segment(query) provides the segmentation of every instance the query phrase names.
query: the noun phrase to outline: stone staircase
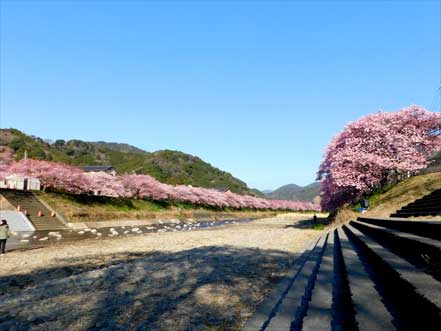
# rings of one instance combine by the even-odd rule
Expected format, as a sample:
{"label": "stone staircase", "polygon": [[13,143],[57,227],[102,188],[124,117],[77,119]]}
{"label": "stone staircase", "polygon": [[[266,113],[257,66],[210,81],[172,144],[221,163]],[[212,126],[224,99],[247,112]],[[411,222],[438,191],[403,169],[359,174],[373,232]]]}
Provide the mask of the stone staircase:
{"label": "stone staircase", "polygon": [[[20,206],[22,212],[23,211],[27,210],[29,219],[33,224],[37,230],[53,230],[64,229],[67,227],[56,216],[52,217],[51,215],[51,211],[43,204],[40,201],[33,193],[28,191],[12,190],[0,190],[0,194],[7,200],[15,207]],[[38,213],[40,210],[44,215],[38,218]]]}
{"label": "stone staircase", "polygon": [[379,219],[360,218],[355,221],[331,231],[324,235],[298,259],[288,274],[266,299],[242,330],[249,331],[266,330],[276,331],[295,330],[441,330],[441,222]]}
{"label": "stone staircase", "polygon": [[430,194],[418,199],[402,208],[389,216],[393,217],[400,217],[404,218],[411,217],[430,216],[434,216],[441,215],[441,189],[435,191]]}

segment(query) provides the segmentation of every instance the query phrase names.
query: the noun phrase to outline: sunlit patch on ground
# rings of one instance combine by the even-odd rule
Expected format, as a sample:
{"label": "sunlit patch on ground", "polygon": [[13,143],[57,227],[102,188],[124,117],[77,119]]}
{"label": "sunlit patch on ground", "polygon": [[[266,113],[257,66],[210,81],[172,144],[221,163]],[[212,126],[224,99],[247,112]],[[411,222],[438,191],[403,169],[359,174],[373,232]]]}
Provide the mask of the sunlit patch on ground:
{"label": "sunlit patch on ground", "polygon": [[4,258],[7,268],[0,270],[0,286],[2,290],[2,304],[0,308],[0,329],[17,330],[25,329],[36,330],[87,330],[93,329],[110,330],[183,330],[226,329],[231,330],[238,329],[253,312],[264,296],[281,278],[292,261],[306,245],[319,235],[320,231],[290,227],[298,222],[301,218],[294,216],[233,225],[206,231],[157,233],[127,238],[121,238],[102,241],[86,240],[72,244],[60,245],[24,252],[12,252]]}

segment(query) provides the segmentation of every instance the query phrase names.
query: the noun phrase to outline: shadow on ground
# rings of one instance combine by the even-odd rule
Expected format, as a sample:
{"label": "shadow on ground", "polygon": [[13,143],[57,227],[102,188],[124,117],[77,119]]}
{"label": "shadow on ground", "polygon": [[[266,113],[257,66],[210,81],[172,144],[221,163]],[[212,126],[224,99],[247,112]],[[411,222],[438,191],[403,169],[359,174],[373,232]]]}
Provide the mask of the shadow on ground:
{"label": "shadow on ground", "polygon": [[93,256],[83,260],[65,259],[60,261],[60,267],[41,269],[29,274],[0,277],[0,284],[2,303],[0,307],[0,330],[199,330],[238,330],[267,293],[281,278],[295,256],[286,252],[232,247],[209,246],[178,252],[152,252],[147,254],[121,253],[109,256]]}
{"label": "shadow on ground", "polygon": [[310,229],[316,227],[314,226],[322,225],[326,225],[330,224],[328,218],[324,217],[317,217],[315,221],[313,218],[296,221],[296,222],[290,225],[286,225],[285,228],[308,229]]}

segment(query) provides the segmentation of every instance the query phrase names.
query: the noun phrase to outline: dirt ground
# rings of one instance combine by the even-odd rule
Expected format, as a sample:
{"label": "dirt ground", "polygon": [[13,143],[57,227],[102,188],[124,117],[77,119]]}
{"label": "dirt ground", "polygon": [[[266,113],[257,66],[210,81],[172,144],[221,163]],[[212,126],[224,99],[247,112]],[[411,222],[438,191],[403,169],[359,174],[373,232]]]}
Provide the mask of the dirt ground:
{"label": "dirt ground", "polygon": [[87,240],[22,252],[15,251],[1,258],[0,281],[0,329],[15,330],[239,330],[265,296],[282,277],[293,260],[320,235],[321,231],[308,229],[305,215],[285,214],[277,217],[205,230],[182,232],[156,233],[127,238],[111,238],[104,240]]}

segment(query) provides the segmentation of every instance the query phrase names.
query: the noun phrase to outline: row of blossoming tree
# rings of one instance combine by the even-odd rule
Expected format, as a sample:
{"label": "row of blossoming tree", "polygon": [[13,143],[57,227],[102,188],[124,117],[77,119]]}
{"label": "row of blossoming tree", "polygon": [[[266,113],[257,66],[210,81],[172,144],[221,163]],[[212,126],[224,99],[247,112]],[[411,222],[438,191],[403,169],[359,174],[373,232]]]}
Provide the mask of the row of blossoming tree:
{"label": "row of blossoming tree", "polygon": [[441,150],[441,114],[428,111],[418,106],[410,106],[399,111],[390,113],[382,112],[367,116],[348,124],[343,131],[333,138],[326,151],[318,172],[318,178],[321,182],[321,207],[326,210],[335,210],[346,203],[354,202],[385,184],[391,175],[414,173],[428,166],[428,156],[437,151]]}
{"label": "row of blossoming tree", "polygon": [[147,199],[159,201],[176,201],[221,208],[231,208],[240,209],[244,208],[255,209],[288,210],[298,211],[319,210],[319,206],[312,203],[264,199],[246,195],[242,195],[229,192],[221,192],[211,189],[181,185],[174,186],[162,183],[150,176],[131,174],[119,176],[114,176],[101,172],[84,172],[79,168],[61,163],[28,159],[7,164],[0,165],[0,179],[11,175],[15,175],[38,178],[44,188],[75,194],[90,194],[94,192],[99,195],[118,198],[126,198]]}

